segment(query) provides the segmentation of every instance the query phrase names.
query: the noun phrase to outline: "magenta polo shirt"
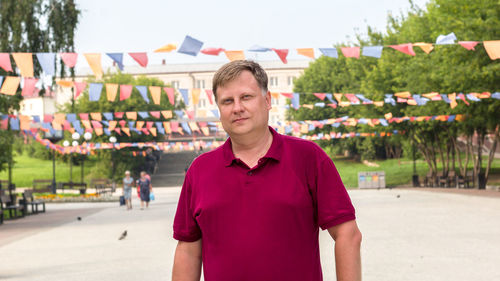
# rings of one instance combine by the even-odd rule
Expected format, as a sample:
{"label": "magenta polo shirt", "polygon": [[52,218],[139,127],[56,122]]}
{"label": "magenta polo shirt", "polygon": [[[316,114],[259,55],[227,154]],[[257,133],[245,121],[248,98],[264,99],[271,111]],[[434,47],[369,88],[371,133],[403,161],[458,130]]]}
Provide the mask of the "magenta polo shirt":
{"label": "magenta polo shirt", "polygon": [[320,228],[325,229],[355,219],[355,212],[341,179],[331,159],[313,142],[279,134],[270,128],[273,136],[272,144],[266,155],[260,159],[256,167],[251,168],[235,157],[232,151],[230,138],[222,147],[198,156],[189,168],[183,185],[173,226],[175,239],[190,242],[202,239],[202,260],[205,281],[261,281],[265,280],[310,281],[322,280],[318,237]]}

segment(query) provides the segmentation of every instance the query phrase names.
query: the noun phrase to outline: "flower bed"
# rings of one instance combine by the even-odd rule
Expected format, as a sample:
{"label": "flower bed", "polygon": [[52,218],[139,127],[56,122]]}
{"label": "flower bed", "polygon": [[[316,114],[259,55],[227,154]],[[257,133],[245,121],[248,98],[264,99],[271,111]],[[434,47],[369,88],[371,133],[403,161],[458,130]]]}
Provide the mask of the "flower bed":
{"label": "flower bed", "polygon": [[94,193],[79,195],[81,194],[59,194],[43,193],[41,194],[35,194],[35,199],[43,200],[48,203],[58,203],[81,202],[113,202],[118,201],[118,197],[108,196],[99,196],[98,194]]}

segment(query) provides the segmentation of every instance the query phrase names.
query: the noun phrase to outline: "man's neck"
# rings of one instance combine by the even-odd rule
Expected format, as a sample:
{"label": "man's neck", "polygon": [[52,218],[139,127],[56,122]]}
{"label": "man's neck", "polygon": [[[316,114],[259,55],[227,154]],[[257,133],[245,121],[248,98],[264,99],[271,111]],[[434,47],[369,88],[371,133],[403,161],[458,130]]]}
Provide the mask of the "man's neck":
{"label": "man's neck", "polygon": [[266,129],[258,133],[251,136],[232,136],[231,139],[232,149],[235,157],[239,158],[244,162],[250,167],[256,166],[258,160],[266,154],[270,147],[272,143],[273,138],[272,134],[267,126]]}

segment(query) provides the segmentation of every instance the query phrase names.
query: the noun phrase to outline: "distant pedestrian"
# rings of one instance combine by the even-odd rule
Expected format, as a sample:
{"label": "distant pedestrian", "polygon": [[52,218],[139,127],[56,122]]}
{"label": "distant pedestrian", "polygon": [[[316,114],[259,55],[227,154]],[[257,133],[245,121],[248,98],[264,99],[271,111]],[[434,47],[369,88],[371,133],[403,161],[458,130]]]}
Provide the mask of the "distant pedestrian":
{"label": "distant pedestrian", "polygon": [[151,181],[148,177],[147,173],[143,170],[140,175],[141,176],[139,180],[137,180],[137,185],[139,189],[140,198],[141,202],[141,210],[145,209],[144,208],[144,202],[145,204],[147,209],[149,207],[150,195],[151,191],[152,193],[152,188]]}
{"label": "distant pedestrian", "polygon": [[130,171],[127,170],[125,173],[125,177],[123,179],[123,194],[127,208],[127,210],[133,209],[132,208],[132,203],[131,196],[134,180],[130,175]]}

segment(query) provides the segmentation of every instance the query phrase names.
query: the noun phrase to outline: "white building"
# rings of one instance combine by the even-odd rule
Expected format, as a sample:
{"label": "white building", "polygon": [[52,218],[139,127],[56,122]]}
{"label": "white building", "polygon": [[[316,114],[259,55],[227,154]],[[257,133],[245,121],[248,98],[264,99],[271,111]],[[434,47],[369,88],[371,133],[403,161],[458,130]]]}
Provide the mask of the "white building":
{"label": "white building", "polygon": [[[217,109],[216,104],[210,104],[207,96],[203,90],[212,88],[212,78],[214,74],[224,63],[202,63],[198,64],[172,64],[150,65],[145,68],[138,66],[125,66],[123,72],[136,76],[144,76],[157,78],[177,89],[201,89],[199,101],[195,106],[191,101],[186,110],[194,110],[196,118],[201,118],[212,115],[207,114],[210,110]],[[285,120],[285,112],[286,98],[278,93],[292,93],[295,79],[303,74],[304,69],[308,67],[310,60],[301,60],[299,61],[289,61],[286,65],[279,61],[265,61],[259,62],[266,71],[269,79],[269,91],[273,93],[272,104],[273,107],[270,113],[270,124],[274,126],[277,122]],[[63,104],[71,102],[72,94],[71,88],[65,88],[55,85],[56,91],[55,97],[35,98],[28,98],[23,101],[21,105],[21,114],[28,115],[39,115],[56,113]],[[90,69],[77,70],[75,81],[83,81],[88,77],[93,75]],[[104,73],[116,73],[117,69],[113,66],[108,69],[105,69]],[[176,99],[182,99],[179,94]]]}

